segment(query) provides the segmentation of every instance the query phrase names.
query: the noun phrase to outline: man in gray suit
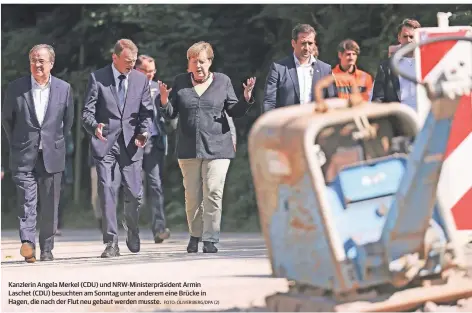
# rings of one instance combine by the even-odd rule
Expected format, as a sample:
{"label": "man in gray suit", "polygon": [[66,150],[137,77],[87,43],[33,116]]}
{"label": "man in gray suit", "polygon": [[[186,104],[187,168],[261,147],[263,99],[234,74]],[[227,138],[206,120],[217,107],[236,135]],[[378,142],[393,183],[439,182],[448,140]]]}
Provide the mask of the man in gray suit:
{"label": "man in gray suit", "polygon": [[70,84],[51,75],[50,72],[53,67],[55,59],[54,49],[50,45],[41,44],[33,47],[29,54],[31,75],[20,78],[10,83],[7,88],[2,111],[2,122],[10,147],[10,167],[13,179],[17,189],[17,196],[20,226],[19,232],[21,243],[20,253],[28,263],[36,262],[36,245],[35,241],[37,217],[38,191],[41,207],[39,227],[40,261],[53,261],[54,237],[57,229],[59,204],[62,174],[65,168],[66,149],[65,137],[72,127],[74,116],[73,94]]}
{"label": "man in gray suit", "polygon": [[152,106],[147,76],[133,69],[137,58],[138,48],[130,39],[119,39],[115,45],[112,57],[113,63],[92,73],[89,78],[88,86],[82,116],[84,128],[91,136],[91,148],[92,156],[95,162],[99,184],[98,192],[100,200],[103,218],[103,241],[106,246],[101,258],[115,257],[120,255],[118,244],[117,210],[115,180],[114,170],[117,165],[120,169],[125,195],[125,221],[124,225],[127,230],[126,245],[131,252],[136,253],[140,251],[140,243],[138,223],[139,211],[142,204],[143,189],[141,175],[142,160],[144,147],[150,136],[149,130],[152,122]]}
{"label": "man in gray suit", "polygon": [[[292,31],[292,38],[291,42],[294,52],[281,60],[272,63],[267,76],[264,92],[263,111],[264,112],[280,107],[291,105],[309,103],[314,101],[314,85],[325,76],[332,75],[331,65],[321,61],[313,56],[316,48],[316,33],[314,28],[307,24],[298,24]],[[332,84],[324,90],[324,98],[337,97],[336,84]]]}
{"label": "man in gray suit", "polygon": [[150,139],[144,149],[143,164],[143,170],[145,175],[147,203],[151,210],[151,214],[152,230],[155,243],[161,243],[170,237],[170,231],[166,226],[166,221],[164,207],[164,194],[162,182],[162,176],[165,158],[168,151],[168,146],[165,122],[157,106],[158,104],[157,97],[159,93],[158,83],[152,80],[156,72],[156,66],[155,61],[152,57],[145,55],[140,55],[137,60],[136,65],[136,69],[146,75],[149,81],[153,113],[153,121],[150,127]]}

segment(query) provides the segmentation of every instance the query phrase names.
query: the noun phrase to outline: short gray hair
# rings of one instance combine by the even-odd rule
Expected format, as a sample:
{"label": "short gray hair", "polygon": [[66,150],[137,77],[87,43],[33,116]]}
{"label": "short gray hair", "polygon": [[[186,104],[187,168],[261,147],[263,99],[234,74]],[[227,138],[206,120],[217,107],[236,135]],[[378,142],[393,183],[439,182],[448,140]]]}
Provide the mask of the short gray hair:
{"label": "short gray hair", "polygon": [[128,48],[131,52],[136,53],[138,52],[138,48],[137,47],[132,40],[128,39],[119,39],[116,43],[114,47],[114,53],[119,56],[124,49]]}
{"label": "short gray hair", "polygon": [[55,52],[53,47],[47,44],[39,44],[32,47],[29,53],[29,58],[31,58],[31,54],[36,51],[43,48],[47,50],[49,54],[51,63],[54,63],[55,59]]}

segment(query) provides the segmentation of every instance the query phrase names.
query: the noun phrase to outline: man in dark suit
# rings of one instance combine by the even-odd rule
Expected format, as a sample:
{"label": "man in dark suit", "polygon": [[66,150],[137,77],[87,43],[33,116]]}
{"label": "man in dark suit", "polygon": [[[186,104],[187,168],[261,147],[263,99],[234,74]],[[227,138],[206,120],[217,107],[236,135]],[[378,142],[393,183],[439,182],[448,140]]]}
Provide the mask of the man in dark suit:
{"label": "man in dark suit", "polygon": [[[400,78],[392,72],[390,65],[391,59],[389,58],[380,64],[374,81],[374,85],[371,98],[371,102],[379,102],[383,103],[396,102],[400,102],[408,105],[415,109],[416,109],[416,87],[414,83],[402,78]],[[406,45],[413,41],[415,29],[422,27],[418,21],[411,19],[405,19],[397,28],[397,39],[401,46]],[[415,76],[415,62],[413,54],[405,56],[399,63],[403,70]]]}
{"label": "man in dark suit", "polygon": [[37,217],[38,194],[41,209],[39,227],[40,261],[47,261],[53,260],[54,237],[57,229],[59,204],[62,174],[65,168],[66,149],[65,137],[72,127],[74,116],[74,110],[72,88],[68,83],[49,74],[55,62],[55,53],[53,47],[43,44],[33,46],[29,54],[31,75],[20,78],[10,83],[6,91],[2,114],[2,122],[10,147],[10,167],[13,179],[17,189],[17,198],[19,209],[20,228],[19,232],[21,244],[20,254],[24,257],[26,262],[31,263],[36,261],[36,245],[35,241]]}
{"label": "man in dark suit", "polygon": [[[314,28],[307,24],[298,24],[292,31],[292,38],[291,43],[294,50],[293,54],[286,57],[279,61],[272,63],[267,76],[264,93],[263,108],[263,113],[275,108],[291,105],[309,103],[314,101],[314,85],[325,76],[332,75],[331,65],[321,61],[313,56],[316,48],[316,33]],[[337,93],[334,83],[324,90],[324,98],[336,97]]]}
{"label": "man in dark suit", "polygon": [[120,169],[125,195],[125,221],[124,225],[127,230],[126,244],[131,252],[136,253],[140,251],[140,243],[138,223],[139,211],[142,204],[143,189],[142,187],[141,170],[144,147],[148,140],[152,113],[152,107],[148,80],[145,75],[133,69],[137,58],[138,49],[132,41],[127,39],[119,39],[115,45],[112,57],[113,63],[92,73],[89,78],[86,99],[82,114],[83,126],[91,136],[91,152],[95,162],[99,184],[98,192],[100,200],[103,218],[103,242],[107,245],[101,257],[105,258],[119,256],[116,194],[114,169],[117,165]]}
{"label": "man in dark suit", "polygon": [[162,182],[165,157],[167,155],[168,147],[165,121],[157,107],[158,103],[156,100],[159,94],[158,83],[152,80],[156,72],[155,60],[151,57],[146,55],[140,55],[137,60],[136,65],[136,69],[146,75],[149,80],[150,90],[152,102],[153,118],[150,128],[150,139],[144,149],[143,164],[143,170],[145,174],[147,203],[151,210],[151,214],[152,230],[155,243],[161,243],[170,237],[170,231],[166,226],[166,221],[164,207],[164,194]]}

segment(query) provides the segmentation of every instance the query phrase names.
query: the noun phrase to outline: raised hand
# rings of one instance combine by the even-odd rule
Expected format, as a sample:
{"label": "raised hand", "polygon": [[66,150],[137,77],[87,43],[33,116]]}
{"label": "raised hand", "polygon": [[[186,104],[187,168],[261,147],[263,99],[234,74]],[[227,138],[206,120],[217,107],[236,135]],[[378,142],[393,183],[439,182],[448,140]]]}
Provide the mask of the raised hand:
{"label": "raised hand", "polygon": [[244,97],[248,103],[251,98],[252,92],[254,88],[256,81],[256,77],[252,77],[248,79],[247,80],[246,84],[243,83],[244,91]]}
{"label": "raised hand", "polygon": [[160,92],[161,105],[163,105],[167,104],[169,95],[172,89],[173,88],[167,89],[167,85],[161,81],[158,81],[158,84]]}

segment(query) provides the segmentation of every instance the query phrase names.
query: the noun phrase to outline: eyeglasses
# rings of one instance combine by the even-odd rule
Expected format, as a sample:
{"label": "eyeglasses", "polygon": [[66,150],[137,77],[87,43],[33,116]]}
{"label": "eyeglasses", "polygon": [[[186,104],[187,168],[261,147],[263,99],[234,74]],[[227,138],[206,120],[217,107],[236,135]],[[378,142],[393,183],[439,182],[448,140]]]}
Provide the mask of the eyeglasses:
{"label": "eyeglasses", "polygon": [[46,63],[51,63],[51,61],[49,61],[42,59],[30,59],[30,64],[35,65],[36,65],[39,61],[40,65],[44,65]]}
{"label": "eyeglasses", "polygon": [[154,70],[151,70],[147,71],[141,68],[138,69],[144,73],[149,74],[153,73],[151,74],[155,74],[156,72],[155,68]]}

